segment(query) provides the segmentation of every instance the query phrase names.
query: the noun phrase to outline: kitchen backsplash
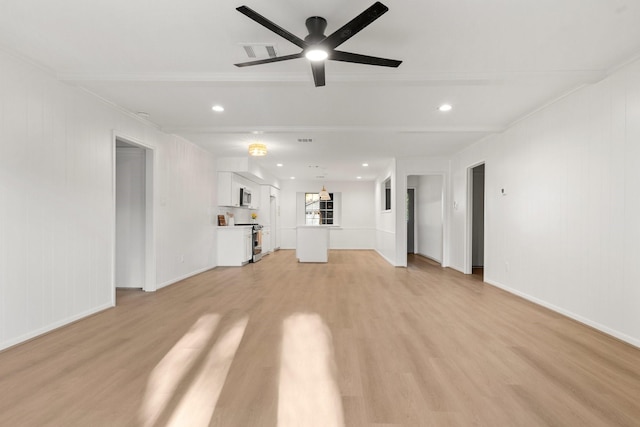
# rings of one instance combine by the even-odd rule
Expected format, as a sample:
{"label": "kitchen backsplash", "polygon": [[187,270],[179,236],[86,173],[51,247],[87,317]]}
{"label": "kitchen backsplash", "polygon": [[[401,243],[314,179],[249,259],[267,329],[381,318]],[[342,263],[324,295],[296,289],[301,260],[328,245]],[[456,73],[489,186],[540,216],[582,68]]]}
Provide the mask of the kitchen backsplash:
{"label": "kitchen backsplash", "polygon": [[[257,210],[251,209],[242,208],[226,207],[218,207],[218,215],[225,215],[226,222],[229,224],[229,214],[233,214],[234,222],[235,224],[250,223],[254,222],[251,218],[251,214],[257,212]],[[260,218],[258,217],[255,221],[256,223],[260,223]]]}

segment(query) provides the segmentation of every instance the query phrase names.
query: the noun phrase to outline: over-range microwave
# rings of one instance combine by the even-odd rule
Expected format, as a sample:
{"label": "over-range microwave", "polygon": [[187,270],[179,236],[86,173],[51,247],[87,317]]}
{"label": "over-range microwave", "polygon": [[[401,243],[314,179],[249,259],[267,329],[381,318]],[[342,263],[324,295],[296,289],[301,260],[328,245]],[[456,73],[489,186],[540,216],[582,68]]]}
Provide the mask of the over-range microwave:
{"label": "over-range microwave", "polygon": [[251,204],[251,193],[250,189],[246,188],[240,188],[240,205],[243,206],[250,206]]}

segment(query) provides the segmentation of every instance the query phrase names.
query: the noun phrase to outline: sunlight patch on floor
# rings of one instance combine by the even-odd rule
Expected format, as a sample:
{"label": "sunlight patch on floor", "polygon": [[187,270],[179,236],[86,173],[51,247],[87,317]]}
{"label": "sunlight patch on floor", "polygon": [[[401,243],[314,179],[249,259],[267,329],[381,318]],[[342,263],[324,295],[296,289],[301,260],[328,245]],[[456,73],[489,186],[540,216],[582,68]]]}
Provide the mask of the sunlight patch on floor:
{"label": "sunlight patch on floor", "polygon": [[188,374],[209,340],[215,331],[220,319],[218,314],[208,314],[199,318],[190,329],[173,347],[157,365],[150,374],[139,416],[141,425],[145,427],[153,426],[172,398],[180,381]]}
{"label": "sunlight patch on floor", "polygon": [[331,332],[318,314],[296,313],[286,318],[283,323],[283,331],[278,406],[278,427],[342,427],[344,423],[340,392],[336,380],[336,369]]}
{"label": "sunlight patch on floor", "polygon": [[221,391],[238,347],[244,334],[248,321],[248,317],[244,317],[236,323],[219,338],[208,354],[196,377],[176,408],[167,425],[173,427],[182,426],[189,427],[208,426],[212,417]]}

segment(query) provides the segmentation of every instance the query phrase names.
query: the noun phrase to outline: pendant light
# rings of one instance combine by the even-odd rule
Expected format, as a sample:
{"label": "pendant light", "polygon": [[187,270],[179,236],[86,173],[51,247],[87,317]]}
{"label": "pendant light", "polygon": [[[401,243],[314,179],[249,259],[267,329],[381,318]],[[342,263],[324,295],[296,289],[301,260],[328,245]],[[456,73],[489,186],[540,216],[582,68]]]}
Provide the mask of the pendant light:
{"label": "pendant light", "polygon": [[331,200],[331,198],[324,185],[323,185],[322,189],[319,194],[319,195],[320,200],[326,201],[327,200]]}

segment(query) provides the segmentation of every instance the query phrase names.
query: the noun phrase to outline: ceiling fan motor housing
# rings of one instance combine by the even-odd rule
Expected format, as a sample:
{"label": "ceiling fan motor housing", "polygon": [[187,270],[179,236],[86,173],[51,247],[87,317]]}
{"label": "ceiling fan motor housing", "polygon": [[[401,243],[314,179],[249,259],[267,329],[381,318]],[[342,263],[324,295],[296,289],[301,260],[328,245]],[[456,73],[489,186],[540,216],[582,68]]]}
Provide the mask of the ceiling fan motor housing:
{"label": "ceiling fan motor housing", "polygon": [[304,38],[305,42],[316,44],[320,42],[326,38],[324,32],[327,26],[327,21],[323,18],[318,16],[308,17],[305,22],[309,35]]}

